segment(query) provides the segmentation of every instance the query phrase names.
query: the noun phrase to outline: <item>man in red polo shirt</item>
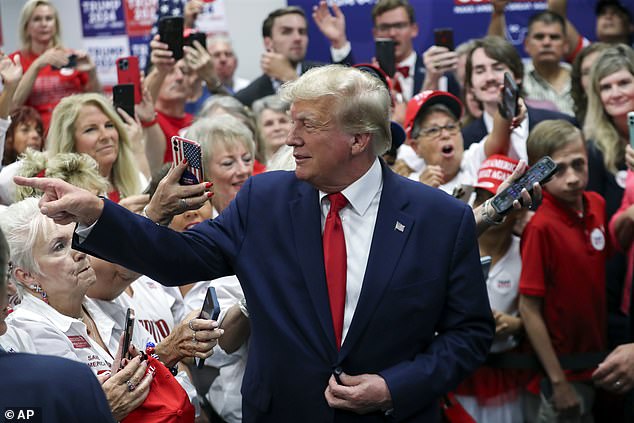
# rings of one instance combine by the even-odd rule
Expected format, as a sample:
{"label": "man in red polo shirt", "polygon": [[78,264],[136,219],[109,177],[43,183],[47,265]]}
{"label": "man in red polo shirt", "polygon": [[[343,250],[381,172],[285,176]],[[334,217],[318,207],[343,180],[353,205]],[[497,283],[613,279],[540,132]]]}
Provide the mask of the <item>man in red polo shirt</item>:
{"label": "man in red polo shirt", "polygon": [[534,164],[541,156],[550,155],[559,167],[552,179],[544,185],[543,203],[525,229],[521,242],[522,270],[520,278],[520,311],[528,337],[541,363],[552,390],[552,395],[543,389],[538,413],[541,422],[555,422],[562,418],[577,419],[592,416],[594,389],[591,379],[594,365],[578,371],[563,370],[558,356],[603,351],[606,347],[606,333],[605,262],[609,250],[605,227],[605,202],[599,194],[585,191],[588,178],[587,155],[581,132],[571,124],[562,120],[549,120],[540,123],[532,131],[527,142],[529,163]]}

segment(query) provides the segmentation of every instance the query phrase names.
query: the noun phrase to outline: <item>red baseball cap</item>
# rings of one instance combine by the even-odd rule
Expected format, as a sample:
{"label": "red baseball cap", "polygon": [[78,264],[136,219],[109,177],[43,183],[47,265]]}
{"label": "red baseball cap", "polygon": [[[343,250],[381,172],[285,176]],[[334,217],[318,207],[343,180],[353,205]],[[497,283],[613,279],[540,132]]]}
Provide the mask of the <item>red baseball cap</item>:
{"label": "red baseball cap", "polygon": [[518,161],[503,155],[492,155],[483,162],[482,163],[478,172],[478,177],[477,182],[473,187],[485,189],[495,195],[501,183],[505,181],[514,171],[518,163]]}
{"label": "red baseball cap", "polygon": [[453,113],[458,121],[462,116],[463,106],[460,100],[455,96],[448,92],[442,91],[426,90],[414,96],[408,103],[404,123],[404,127],[407,137],[411,139],[411,133],[413,129],[416,118],[421,111],[425,108],[435,104],[443,104]]}

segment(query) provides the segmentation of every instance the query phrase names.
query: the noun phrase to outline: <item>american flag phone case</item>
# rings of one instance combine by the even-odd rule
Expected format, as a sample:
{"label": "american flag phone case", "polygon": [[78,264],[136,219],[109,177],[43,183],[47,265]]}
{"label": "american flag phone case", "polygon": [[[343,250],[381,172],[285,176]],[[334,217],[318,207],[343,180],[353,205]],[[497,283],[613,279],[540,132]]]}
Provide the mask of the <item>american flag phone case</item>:
{"label": "american flag phone case", "polygon": [[174,165],[176,166],[182,162],[185,158],[187,161],[187,166],[180,180],[180,184],[185,185],[194,185],[200,183],[204,180],[202,165],[202,154],[200,144],[195,141],[186,139],[178,136],[173,136],[171,139]]}

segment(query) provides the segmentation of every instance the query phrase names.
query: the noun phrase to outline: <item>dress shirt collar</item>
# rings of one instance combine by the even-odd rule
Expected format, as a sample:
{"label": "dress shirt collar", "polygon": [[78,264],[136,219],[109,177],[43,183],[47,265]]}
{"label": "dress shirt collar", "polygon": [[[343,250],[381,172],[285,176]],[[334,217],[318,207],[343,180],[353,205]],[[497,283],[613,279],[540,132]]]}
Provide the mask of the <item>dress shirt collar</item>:
{"label": "dress shirt collar", "polygon": [[62,314],[48,304],[29,293],[25,293],[19,307],[24,307],[24,309],[32,312],[51,322],[59,330],[64,333],[68,331],[73,323],[81,323],[79,320]]}
{"label": "dress shirt collar", "polygon": [[[377,157],[369,170],[360,178],[343,190],[342,192],[355,212],[360,215],[364,215],[371,203],[377,192],[382,187],[383,177],[380,161]],[[329,194],[321,191],[319,193],[320,203],[322,203],[324,198]]]}

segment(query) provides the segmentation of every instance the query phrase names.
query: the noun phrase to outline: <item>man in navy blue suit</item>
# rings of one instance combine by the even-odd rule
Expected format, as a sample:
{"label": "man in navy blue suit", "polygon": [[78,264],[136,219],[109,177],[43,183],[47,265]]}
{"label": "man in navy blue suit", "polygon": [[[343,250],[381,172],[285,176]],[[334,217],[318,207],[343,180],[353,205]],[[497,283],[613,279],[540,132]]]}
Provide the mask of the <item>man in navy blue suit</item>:
{"label": "man in navy blue suit", "polygon": [[390,147],[389,92],[378,79],[355,68],[331,65],[312,69],[297,80],[285,85],[281,95],[290,102],[293,125],[286,143],[294,148],[296,172],[269,172],[249,179],[230,206],[217,218],[202,223],[184,233],[178,233],[129,212],[117,205],[54,179],[16,177],[16,183],[35,186],[44,191],[40,210],[60,223],[78,222],[74,247],[118,263],[169,285],[236,274],[243,286],[252,326],[248,363],[242,385],[244,422],[383,422],[387,420],[430,423],[440,419],[439,397],[453,388],[484,360],[495,332],[480,264],[472,209],[438,190],[396,175],[378,157]]}
{"label": "man in navy blue suit", "polygon": [[[29,421],[37,421],[47,423],[114,423],[103,389],[89,367],[84,364],[57,357],[17,353],[8,353],[0,347],[0,410],[4,415],[4,421],[28,421],[24,418],[19,420],[20,412],[25,413],[32,412]],[[9,251],[7,241],[0,230],[0,336],[6,332],[7,282]]]}

